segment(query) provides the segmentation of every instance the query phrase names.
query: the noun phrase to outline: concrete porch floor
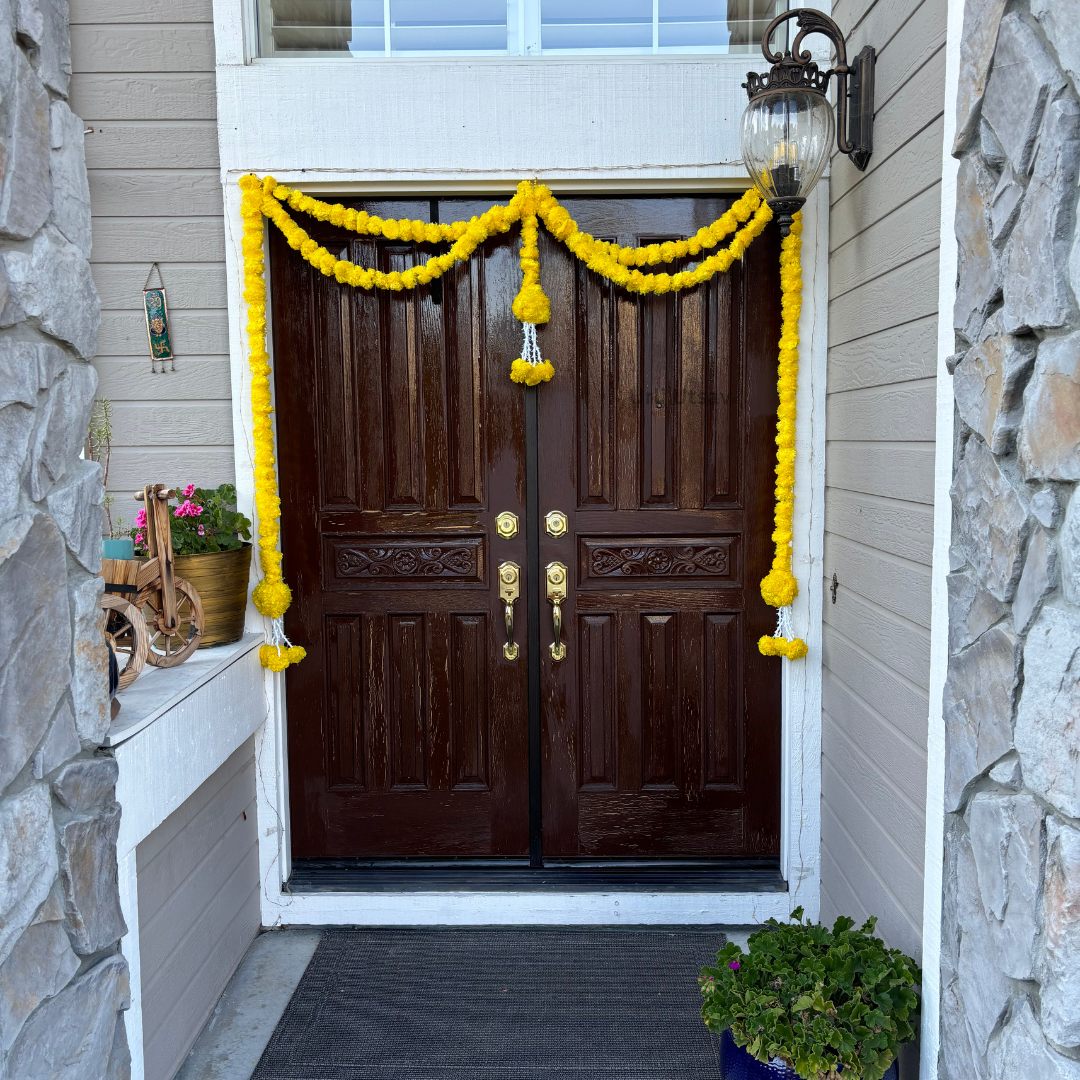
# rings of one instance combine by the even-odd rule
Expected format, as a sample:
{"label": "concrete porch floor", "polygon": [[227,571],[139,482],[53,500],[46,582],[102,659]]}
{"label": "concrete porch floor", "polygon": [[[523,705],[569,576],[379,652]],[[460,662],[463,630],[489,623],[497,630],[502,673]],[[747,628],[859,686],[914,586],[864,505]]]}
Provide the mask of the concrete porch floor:
{"label": "concrete porch floor", "polygon": [[[230,981],[209,1020],[177,1075],[176,1080],[249,1080],[319,942],[320,928],[291,928],[264,932],[256,938]],[[718,932],[744,947],[747,938],[754,928],[718,928]]]}

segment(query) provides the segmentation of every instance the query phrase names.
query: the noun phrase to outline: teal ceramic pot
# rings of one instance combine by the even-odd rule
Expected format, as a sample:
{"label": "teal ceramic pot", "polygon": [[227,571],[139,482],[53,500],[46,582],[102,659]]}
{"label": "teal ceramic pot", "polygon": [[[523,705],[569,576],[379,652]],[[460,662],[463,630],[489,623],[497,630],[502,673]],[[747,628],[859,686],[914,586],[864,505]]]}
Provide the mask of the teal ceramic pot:
{"label": "teal ceramic pot", "polygon": [[134,542],[129,536],[124,538],[106,538],[102,540],[102,557],[108,559],[129,560],[134,558]]}
{"label": "teal ceramic pot", "polygon": [[[721,1036],[720,1050],[721,1080],[802,1080],[794,1070],[782,1062],[762,1063],[736,1044],[729,1029],[725,1030]],[[898,1067],[895,1061],[882,1080],[898,1080]]]}

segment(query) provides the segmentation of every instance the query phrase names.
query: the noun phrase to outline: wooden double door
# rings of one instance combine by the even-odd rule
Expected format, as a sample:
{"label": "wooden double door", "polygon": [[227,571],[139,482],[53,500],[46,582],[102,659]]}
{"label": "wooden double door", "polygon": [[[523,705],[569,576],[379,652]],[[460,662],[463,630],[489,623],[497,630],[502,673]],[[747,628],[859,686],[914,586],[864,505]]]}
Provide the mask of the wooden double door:
{"label": "wooden double door", "polygon": [[[285,561],[294,596],[286,631],[309,655],[286,679],[293,856],[375,859],[515,858],[535,867],[561,861],[772,858],[779,850],[780,665],[757,654],[756,641],[774,622],[756,590],[770,557],[776,341],[779,333],[778,242],[771,230],[752,246],[743,264],[688,294],[636,298],[608,285],[541,232],[542,275],[553,313],[539,339],[557,377],[533,391],[508,381],[522,335],[510,309],[519,281],[515,235],[496,239],[434,286],[408,293],[364,293],[313,272],[271,229],[272,307]],[[712,196],[564,200],[582,226],[595,235],[632,245],[684,236],[721,215],[730,200]],[[330,248],[366,265],[401,270],[431,255],[430,246],[360,239],[325,225],[313,234]],[[356,202],[374,215],[448,221],[478,214],[486,203],[448,199]],[[517,567],[518,594],[507,616],[507,566]],[[565,656],[553,658],[558,615]]]}

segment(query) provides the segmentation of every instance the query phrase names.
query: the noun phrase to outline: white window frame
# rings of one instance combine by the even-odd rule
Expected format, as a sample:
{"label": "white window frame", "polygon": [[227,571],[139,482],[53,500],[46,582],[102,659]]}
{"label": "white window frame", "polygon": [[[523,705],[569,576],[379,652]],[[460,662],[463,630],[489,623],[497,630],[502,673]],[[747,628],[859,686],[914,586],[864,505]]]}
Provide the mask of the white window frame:
{"label": "white window frame", "polygon": [[[728,56],[751,59],[757,51],[756,45],[733,52],[726,46],[714,45],[661,46],[659,39],[660,21],[660,0],[652,0],[652,40],[649,46],[578,48],[541,48],[541,0],[517,0],[516,19],[511,12],[510,5],[515,0],[508,0],[507,50],[391,50],[391,0],[383,0],[384,51],[380,53],[359,53],[353,57],[345,57],[341,52],[323,53],[316,51],[291,56],[261,55],[259,42],[270,35],[269,4],[254,0],[247,0],[251,12],[246,54],[250,62],[293,63],[301,60],[322,59],[347,59],[365,62],[417,57],[474,59],[481,58],[599,56],[653,55],[658,56]],[[516,22],[516,48],[510,49],[509,42],[513,29]],[[789,0],[789,7],[804,6],[803,0]]]}

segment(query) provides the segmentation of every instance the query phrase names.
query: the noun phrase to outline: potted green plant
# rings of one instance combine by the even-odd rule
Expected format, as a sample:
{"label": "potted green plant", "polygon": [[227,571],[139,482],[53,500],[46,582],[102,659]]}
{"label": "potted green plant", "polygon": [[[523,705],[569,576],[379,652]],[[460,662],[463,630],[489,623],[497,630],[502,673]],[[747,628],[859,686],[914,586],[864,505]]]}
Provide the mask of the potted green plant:
{"label": "potted green plant", "polygon": [[105,490],[102,506],[104,531],[102,541],[102,558],[112,560],[130,560],[135,557],[130,533],[121,517],[114,517],[114,497],[108,489],[112,442],[112,402],[107,399],[95,399],[91,412],[85,447],[85,455],[88,460],[98,462],[102,468],[102,485]]}
{"label": "potted green plant", "polygon": [[703,968],[699,981],[703,998],[702,1015],[705,1025],[721,1037],[721,1067],[724,1080],[878,1080],[897,1076],[895,1060],[900,1046],[915,1037],[920,973],[915,961],[873,936],[876,920],[871,918],[858,929],[851,918],[839,917],[831,928],[804,920],[800,907],[786,924],[772,919],[748,939],[746,952],[729,942],[717,954],[716,965]]}
{"label": "potted green plant", "polygon": [[[210,489],[189,484],[176,487],[170,517],[175,573],[197,590],[202,602],[204,621],[201,647],[223,644],[238,640],[243,634],[251,556],[251,521],[236,509],[236,488],[229,483]],[[131,533],[137,553],[145,554],[146,510],[139,509]]]}

